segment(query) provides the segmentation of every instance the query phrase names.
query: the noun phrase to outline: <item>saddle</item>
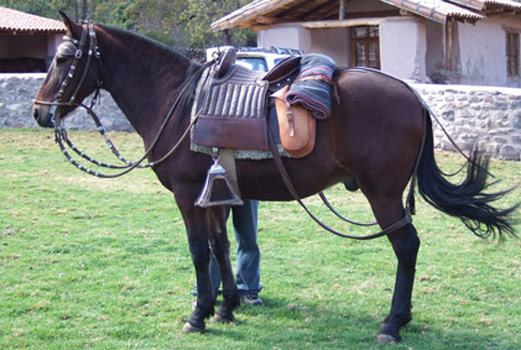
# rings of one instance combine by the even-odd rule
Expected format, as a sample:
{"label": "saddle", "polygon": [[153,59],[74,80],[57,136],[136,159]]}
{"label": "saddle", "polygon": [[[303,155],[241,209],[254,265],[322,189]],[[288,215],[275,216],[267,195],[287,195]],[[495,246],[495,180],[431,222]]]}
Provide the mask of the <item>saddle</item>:
{"label": "saddle", "polygon": [[197,118],[192,131],[192,144],[206,146],[210,149],[214,163],[209,170],[202,190],[194,205],[202,207],[225,205],[242,205],[236,176],[233,149],[269,151],[268,133],[269,125],[268,121],[270,96],[274,99],[277,106],[278,124],[282,146],[294,157],[303,157],[311,152],[314,145],[315,121],[307,110],[300,106],[289,106],[285,97],[288,85],[296,78],[299,70],[301,57],[290,57],[282,61],[266,74],[248,69],[235,63],[236,55],[235,50],[231,49],[220,55],[216,63],[206,68],[197,86],[194,105],[192,111],[192,117]]}
{"label": "saddle", "polygon": [[235,49],[229,49],[220,55],[218,61],[207,69],[199,83],[196,94],[197,113],[198,119],[195,124],[192,136],[192,143],[206,146],[239,149],[268,150],[268,140],[267,136],[268,128],[267,118],[268,112],[269,93],[279,89],[292,81],[296,75],[301,57],[290,57],[282,61],[267,74],[251,70],[235,63]]}

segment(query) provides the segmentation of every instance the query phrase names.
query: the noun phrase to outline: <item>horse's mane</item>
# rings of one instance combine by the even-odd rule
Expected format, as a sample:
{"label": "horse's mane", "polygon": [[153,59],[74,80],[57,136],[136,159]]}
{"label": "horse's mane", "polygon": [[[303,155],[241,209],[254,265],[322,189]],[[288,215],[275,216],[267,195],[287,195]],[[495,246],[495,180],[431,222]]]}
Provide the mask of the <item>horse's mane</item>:
{"label": "horse's mane", "polygon": [[[194,99],[194,93],[198,80],[202,73],[202,65],[188,58],[174,49],[144,36],[124,29],[104,25],[100,25],[100,27],[121,40],[126,46],[131,48],[138,55],[140,60],[150,67],[155,67],[156,72],[160,77],[164,74],[172,75],[177,73],[189,85],[183,91],[179,101],[180,105],[176,108],[177,122],[179,123],[185,115],[189,115],[190,110]],[[179,67],[180,63],[186,64],[186,67]],[[171,71],[175,67],[177,72]]]}
{"label": "horse's mane", "polygon": [[145,60],[150,63],[155,60],[160,61],[166,57],[169,61],[193,63],[197,65],[198,64],[175,49],[157,41],[155,41],[143,35],[123,29],[106,25],[98,25],[117,37],[123,38],[128,46],[135,50],[139,50],[139,55]]}

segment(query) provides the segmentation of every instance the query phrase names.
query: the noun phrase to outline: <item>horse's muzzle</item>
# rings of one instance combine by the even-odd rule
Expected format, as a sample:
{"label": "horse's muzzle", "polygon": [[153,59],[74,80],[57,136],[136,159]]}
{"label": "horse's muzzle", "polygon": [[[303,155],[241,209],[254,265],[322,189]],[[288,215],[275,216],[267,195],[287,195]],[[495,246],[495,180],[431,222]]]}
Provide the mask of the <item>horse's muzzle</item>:
{"label": "horse's muzzle", "polygon": [[54,127],[54,124],[52,116],[49,106],[35,104],[33,108],[33,116],[39,126],[44,127]]}

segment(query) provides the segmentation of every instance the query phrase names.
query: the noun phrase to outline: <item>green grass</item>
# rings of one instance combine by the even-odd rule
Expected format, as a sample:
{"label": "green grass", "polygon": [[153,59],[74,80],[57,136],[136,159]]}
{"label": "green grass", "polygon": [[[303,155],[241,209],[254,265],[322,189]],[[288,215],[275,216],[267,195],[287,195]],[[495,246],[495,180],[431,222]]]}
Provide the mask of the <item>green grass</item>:
{"label": "green grass", "polygon": [[[521,349],[521,244],[518,239],[500,243],[478,239],[457,220],[447,217],[420,200],[414,221],[422,241],[418,259],[416,284],[413,296],[413,320],[402,332],[402,344],[382,346],[375,342],[380,323],[389,311],[396,261],[387,239],[359,242],[338,238],[317,227],[295,203],[260,203],[259,242],[263,256],[261,264],[264,308],[240,308],[236,313],[237,323],[232,325],[209,325],[205,334],[180,335],[181,327],[190,314],[194,276],[183,223],[170,193],[163,189],[150,170],[139,170],[117,180],[102,180],[83,174],[66,162],[53,141],[52,131],[44,130],[0,130],[0,314],[0,349],[391,349]],[[368,221],[373,217],[361,193],[346,193],[340,186],[328,190],[329,199],[344,213],[355,220]],[[496,188],[501,189],[521,183],[521,163],[492,161],[492,170],[502,181]],[[82,148],[108,161],[113,158],[103,150],[102,141],[93,133],[71,132],[71,137]],[[133,134],[113,133],[112,137],[124,153],[135,159],[143,151],[140,141]],[[344,226],[324,210],[316,198],[306,200],[319,216],[336,227],[362,234],[372,230]],[[438,154],[439,162],[445,170],[457,169],[462,159],[454,155]],[[519,200],[521,190],[517,189],[500,203],[505,207]]]}

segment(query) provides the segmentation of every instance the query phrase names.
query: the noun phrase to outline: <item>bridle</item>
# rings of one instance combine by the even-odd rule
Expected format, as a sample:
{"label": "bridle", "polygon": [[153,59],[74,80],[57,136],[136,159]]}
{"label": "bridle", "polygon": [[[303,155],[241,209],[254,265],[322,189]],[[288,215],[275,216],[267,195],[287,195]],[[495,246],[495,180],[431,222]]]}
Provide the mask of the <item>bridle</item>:
{"label": "bridle", "polygon": [[[101,65],[100,61],[101,55],[93,23],[86,22],[82,24],[83,29],[80,41],[65,35],[65,42],[71,43],[73,54],[73,61],[55,97],[53,102],[37,100],[32,101],[36,104],[50,106],[51,123],[54,127],[55,139],[64,155],[70,163],[80,170],[91,175],[102,178],[115,178],[126,174],[136,168],[147,168],[152,167],[166,160],[180,145],[188,135],[197,118],[193,119],[178,141],[167,153],[157,160],[142,164],[153,150],[180,102],[194,81],[198,79],[204,66],[197,67],[195,72],[183,85],[181,91],[167,113],[155,138],[145,153],[139,160],[132,162],[123,157],[108,136],[99,118],[93,110],[94,105],[99,96],[104,81],[91,71],[93,58],[99,63],[101,75]],[[67,135],[67,131],[55,119],[56,109],[61,106],[71,106],[84,108],[95,123],[97,130],[102,136],[109,148],[124,165],[116,165],[98,161],[78,149],[70,140]],[[97,80],[95,91],[92,100],[88,106],[80,102],[76,102],[76,98],[89,72],[95,75]],[[76,161],[65,148],[64,141],[76,154],[97,166],[114,169],[124,169],[120,172],[115,174],[105,174],[87,168]],[[67,89],[71,87],[70,83],[75,75],[78,65],[83,59],[85,63],[85,68],[76,87],[68,100],[64,101],[63,98]],[[89,48],[85,54],[86,41],[89,40]]]}
{"label": "bridle", "polygon": [[[57,123],[54,118],[56,109],[61,106],[82,106],[88,109],[85,105],[76,102],[76,97],[86,78],[89,72],[96,76],[97,81],[95,93],[90,108],[92,108],[95,100],[99,95],[99,91],[104,82],[91,71],[91,64],[93,56],[98,62],[101,56],[93,23],[84,22],[81,37],[79,41],[69,36],[64,37],[64,43],[71,43],[67,48],[73,50],[64,50],[64,56],[73,56],[73,61],[56,95],[53,102],[34,100],[35,104],[51,106],[49,113],[51,114],[51,122],[55,127]],[[64,101],[63,98],[70,83],[75,76],[77,67],[80,61],[85,61],[85,68],[76,87],[73,91],[68,100]],[[85,55],[85,46],[89,38],[89,49]]]}

